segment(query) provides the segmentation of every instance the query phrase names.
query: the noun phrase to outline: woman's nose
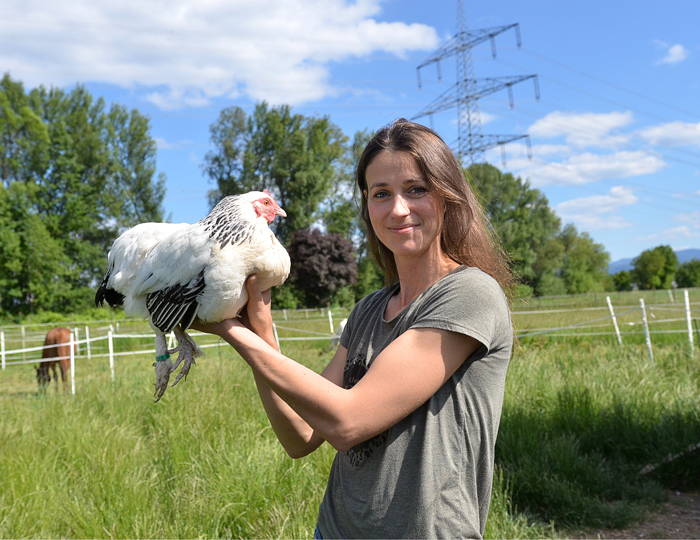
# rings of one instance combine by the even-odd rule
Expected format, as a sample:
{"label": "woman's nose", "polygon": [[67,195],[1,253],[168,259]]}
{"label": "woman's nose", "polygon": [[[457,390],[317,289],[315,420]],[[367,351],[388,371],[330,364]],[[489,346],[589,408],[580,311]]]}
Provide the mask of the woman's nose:
{"label": "woman's nose", "polygon": [[409,214],[410,212],[407,201],[400,195],[395,197],[394,202],[392,209],[392,213],[396,215],[401,215],[401,216]]}

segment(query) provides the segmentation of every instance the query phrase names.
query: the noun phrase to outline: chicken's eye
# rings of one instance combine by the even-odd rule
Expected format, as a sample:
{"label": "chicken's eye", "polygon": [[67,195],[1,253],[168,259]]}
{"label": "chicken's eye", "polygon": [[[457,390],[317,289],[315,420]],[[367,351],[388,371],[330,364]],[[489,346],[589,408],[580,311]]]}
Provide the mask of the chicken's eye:
{"label": "chicken's eye", "polygon": [[264,205],[268,205],[269,207],[270,201],[268,200],[264,200],[263,203]]}

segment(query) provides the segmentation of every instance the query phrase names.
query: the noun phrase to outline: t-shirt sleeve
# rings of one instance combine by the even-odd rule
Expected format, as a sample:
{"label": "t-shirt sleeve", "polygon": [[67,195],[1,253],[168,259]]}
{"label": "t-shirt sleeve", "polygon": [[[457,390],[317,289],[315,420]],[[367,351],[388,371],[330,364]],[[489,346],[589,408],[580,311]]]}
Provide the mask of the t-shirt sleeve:
{"label": "t-shirt sleeve", "polygon": [[450,276],[429,292],[416,310],[407,328],[433,328],[451,331],[472,337],[484,345],[489,351],[504,344],[507,339],[512,340],[512,331],[508,306],[500,285],[492,278],[483,272],[473,269],[466,269]]}

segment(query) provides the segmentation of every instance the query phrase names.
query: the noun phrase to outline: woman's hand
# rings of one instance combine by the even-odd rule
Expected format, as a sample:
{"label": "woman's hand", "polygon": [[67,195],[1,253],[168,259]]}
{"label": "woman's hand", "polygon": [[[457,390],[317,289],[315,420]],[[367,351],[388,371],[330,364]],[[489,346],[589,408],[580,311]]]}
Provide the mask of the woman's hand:
{"label": "woman's hand", "polygon": [[190,327],[195,330],[216,335],[226,340],[231,330],[236,327],[244,327],[254,332],[269,344],[276,348],[272,323],[271,304],[271,290],[260,291],[257,277],[254,273],[247,279],[245,284],[249,299],[244,310],[238,318],[232,318],[216,323],[206,323],[197,318]]}
{"label": "woman's hand", "polygon": [[244,325],[255,333],[272,346],[276,348],[276,342],[274,335],[271,307],[271,290],[260,291],[257,275],[254,274],[248,277],[245,284],[249,299],[245,309],[241,316],[241,321]]}

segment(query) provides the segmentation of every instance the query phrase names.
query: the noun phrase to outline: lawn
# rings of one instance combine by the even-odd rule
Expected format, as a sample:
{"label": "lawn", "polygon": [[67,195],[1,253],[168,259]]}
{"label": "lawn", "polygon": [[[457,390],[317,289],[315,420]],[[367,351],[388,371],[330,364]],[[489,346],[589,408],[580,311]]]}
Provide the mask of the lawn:
{"label": "lawn", "polygon": [[[152,354],[115,357],[113,381],[104,350],[107,342],[98,342],[89,361],[83,349],[77,363],[75,396],[52,389],[39,396],[32,365],[10,366],[0,374],[0,533],[2,538],[115,538],[231,537],[250,538],[311,537],[334,451],[327,445],[302,460],[289,460],[277,442],[259,403],[249,368],[228,346],[211,346],[185,381],[167,391],[160,403],[152,404]],[[664,499],[668,488],[698,488],[700,479],[697,455],[683,456],[643,476],[639,471],[700,441],[700,356],[697,343],[692,357],[684,334],[652,334],[655,362],[650,362],[643,334],[626,334],[620,347],[614,335],[559,336],[555,333],[520,339],[509,368],[503,415],[497,445],[497,470],[486,536],[490,538],[563,538],[597,526],[628,526]],[[292,327],[328,335],[330,322],[324,315],[276,314],[284,353],[319,371],[331,357],[328,340],[287,341],[283,338],[312,334],[287,330]],[[582,319],[583,308],[606,306],[604,297],[594,300],[570,299],[575,311],[558,314],[554,320],[531,318],[545,315],[514,316],[518,328],[574,325]],[[127,348],[146,349],[153,343],[133,338],[114,342],[117,352]],[[567,305],[565,299],[555,299],[537,309],[557,309]],[[638,296],[615,300],[616,305],[638,305]],[[144,331],[137,324],[120,332]],[[648,302],[660,306],[663,297]],[[588,320],[606,315],[593,312]]]}

